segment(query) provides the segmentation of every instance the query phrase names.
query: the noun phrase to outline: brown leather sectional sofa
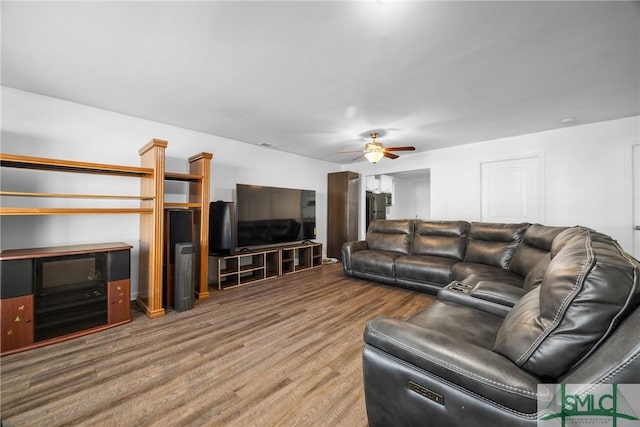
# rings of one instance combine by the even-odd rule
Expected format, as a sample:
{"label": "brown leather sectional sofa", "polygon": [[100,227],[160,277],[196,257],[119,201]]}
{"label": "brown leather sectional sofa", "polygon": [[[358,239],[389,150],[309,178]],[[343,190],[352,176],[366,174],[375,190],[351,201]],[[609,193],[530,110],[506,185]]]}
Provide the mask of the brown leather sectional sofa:
{"label": "brown leather sectional sofa", "polygon": [[583,384],[583,392],[588,394],[594,385],[615,384],[640,384],[640,262],[629,255],[610,237],[584,227],[550,227],[534,224],[500,224],[392,220],[375,222],[369,228],[366,241],[346,243],[342,248],[345,274],[439,294],[437,299],[407,320],[379,317],[369,321],[364,333],[363,370],[367,413],[370,426],[538,426],[541,418],[558,410],[556,403],[557,384]]}

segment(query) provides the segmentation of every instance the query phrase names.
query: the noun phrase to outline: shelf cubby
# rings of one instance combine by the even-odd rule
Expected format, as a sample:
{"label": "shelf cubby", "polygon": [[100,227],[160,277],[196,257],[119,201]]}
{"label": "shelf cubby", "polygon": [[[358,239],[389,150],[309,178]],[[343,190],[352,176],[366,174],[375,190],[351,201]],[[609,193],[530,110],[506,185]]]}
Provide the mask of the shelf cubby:
{"label": "shelf cubby", "polygon": [[243,271],[239,274],[240,284],[245,284],[256,281],[262,280],[265,278],[264,273],[264,269],[253,269],[251,270]]}
{"label": "shelf cubby", "polygon": [[312,247],[312,267],[321,266],[322,264],[322,246],[320,245],[316,245]]}
{"label": "shelf cubby", "polygon": [[280,260],[280,255],[278,251],[271,251],[265,253],[265,272],[266,278],[277,277],[280,273],[280,265],[279,258]]}
{"label": "shelf cubby", "polygon": [[281,254],[281,274],[291,273],[295,271],[295,256],[294,258],[295,250],[292,248],[288,248],[286,249],[282,249]]}
{"label": "shelf cubby", "polygon": [[239,285],[239,276],[238,273],[222,275],[221,274],[219,284],[221,288],[233,287]]}

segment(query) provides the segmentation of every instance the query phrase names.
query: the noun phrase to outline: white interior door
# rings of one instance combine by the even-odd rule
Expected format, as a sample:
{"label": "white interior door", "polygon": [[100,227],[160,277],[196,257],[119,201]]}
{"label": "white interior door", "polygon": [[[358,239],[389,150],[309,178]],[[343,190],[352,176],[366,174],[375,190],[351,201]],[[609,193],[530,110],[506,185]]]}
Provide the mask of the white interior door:
{"label": "white interior door", "polygon": [[632,163],[632,172],[633,204],[633,225],[634,229],[633,234],[633,249],[635,258],[640,259],[640,144],[635,144],[632,148],[633,152]]}
{"label": "white interior door", "polygon": [[533,156],[485,162],[481,163],[482,181],[481,193],[482,221],[509,223],[528,222],[533,223],[544,222],[544,188],[543,155],[533,155]]}

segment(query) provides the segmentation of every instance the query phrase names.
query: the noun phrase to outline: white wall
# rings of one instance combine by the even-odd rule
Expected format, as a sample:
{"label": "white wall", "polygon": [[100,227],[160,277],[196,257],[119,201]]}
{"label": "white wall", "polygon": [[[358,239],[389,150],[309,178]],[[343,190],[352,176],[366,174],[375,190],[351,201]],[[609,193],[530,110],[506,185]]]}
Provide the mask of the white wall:
{"label": "white wall", "polygon": [[427,180],[415,182],[416,186],[416,211],[415,215],[417,219],[418,218],[427,220],[431,219],[431,205],[430,207],[431,199],[431,191],[430,176]]}
{"label": "white wall", "polygon": [[[214,153],[211,165],[211,200],[233,200],[236,183],[255,184],[316,190],[317,241],[326,242],[327,173],[341,170],[338,165],[307,158],[186,129],[115,113],[61,100],[3,87],[2,92],[2,137],[0,149],[4,153],[18,154],[92,162],[140,166],[138,149],[154,138],[167,140],[166,170],[176,172],[188,172],[187,158],[202,151]],[[137,277],[139,229],[139,215],[71,215],[38,217],[2,217],[0,227],[1,236],[0,247],[4,249],[121,241],[134,245],[132,263],[132,296],[137,296],[138,282]],[[118,194],[137,194],[139,189],[138,179],[40,172],[1,168],[3,190],[43,191]],[[183,184],[167,182],[167,200],[185,200]],[[46,199],[40,203],[78,206],[85,201]],[[93,206],[106,202],[93,200],[88,203]]]}
{"label": "white wall", "polygon": [[411,219],[416,217],[416,184],[412,181],[398,178],[394,178],[393,205],[387,208],[386,219]]}
{"label": "white wall", "polygon": [[613,236],[628,252],[632,251],[631,196],[631,144],[640,142],[640,116],[627,118],[501,139],[407,155],[403,154],[399,159],[391,161],[384,159],[376,165],[363,162],[348,165],[348,169],[365,175],[378,174],[390,174],[396,172],[429,168],[431,172],[431,219],[438,220],[460,219],[478,222],[481,218],[481,162],[540,153],[544,153],[544,217],[542,223],[548,225],[584,225]]}
{"label": "white wall", "polygon": [[394,193],[393,191],[394,204],[387,209],[387,219],[404,219],[409,218],[430,219],[430,179],[428,170],[423,170],[419,179],[412,178],[410,179],[402,178],[403,173],[397,174],[391,174],[394,178]]}

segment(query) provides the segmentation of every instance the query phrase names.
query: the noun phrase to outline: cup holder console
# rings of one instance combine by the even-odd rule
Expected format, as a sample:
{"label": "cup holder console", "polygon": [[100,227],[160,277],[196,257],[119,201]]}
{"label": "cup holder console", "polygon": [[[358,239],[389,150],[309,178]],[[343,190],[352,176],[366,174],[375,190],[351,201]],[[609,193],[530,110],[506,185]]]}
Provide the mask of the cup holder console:
{"label": "cup holder console", "polygon": [[493,301],[481,292],[478,292],[478,284],[470,284],[457,281],[453,281],[438,292],[438,298],[444,301],[448,301],[468,306],[482,310],[502,317],[505,317],[511,308],[511,306],[501,304]]}
{"label": "cup holder console", "polygon": [[467,294],[470,292],[473,287],[472,285],[465,283],[456,281],[452,281],[448,286],[447,284],[446,289],[453,291],[462,293]]}

